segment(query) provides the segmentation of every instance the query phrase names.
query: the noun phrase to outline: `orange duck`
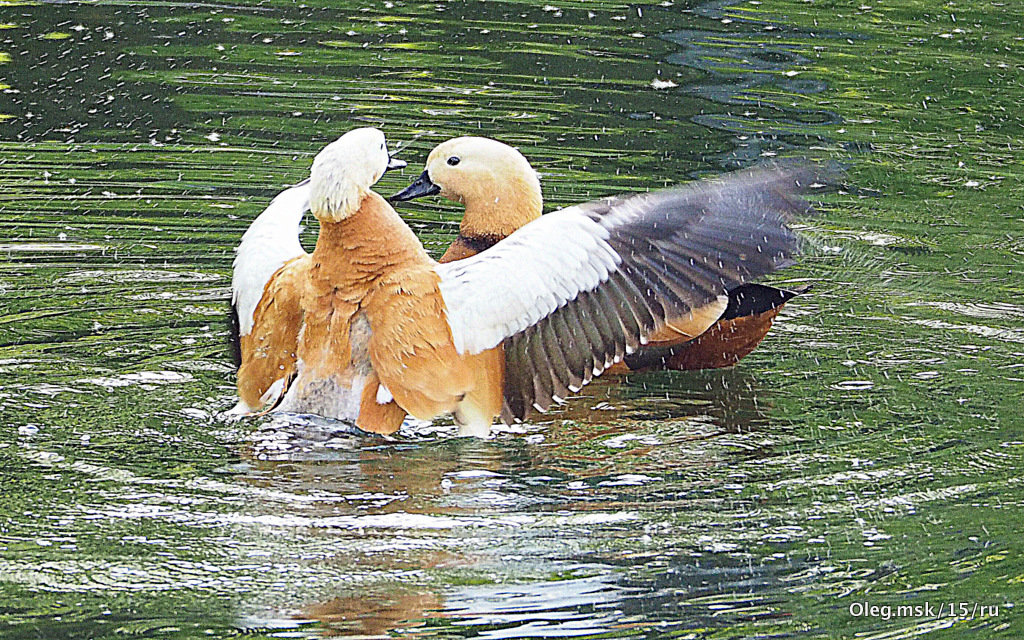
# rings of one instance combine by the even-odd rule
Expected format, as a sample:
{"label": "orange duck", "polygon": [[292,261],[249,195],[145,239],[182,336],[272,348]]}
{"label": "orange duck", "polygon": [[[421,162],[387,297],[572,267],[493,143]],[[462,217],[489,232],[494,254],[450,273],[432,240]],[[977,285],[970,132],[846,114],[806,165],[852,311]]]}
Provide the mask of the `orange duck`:
{"label": "orange duck", "polygon": [[[498,415],[506,422],[524,418],[531,407],[542,411],[576,391],[614,364],[643,353],[644,345],[699,337],[718,321],[729,306],[729,292],[792,262],[798,240],[786,223],[808,207],[796,194],[814,175],[804,166],[763,168],[661,191],[599,200],[548,214],[525,223],[488,250],[443,265],[431,259],[415,235],[386,201],[370,189],[387,169],[402,164],[389,157],[382,132],[368,128],[351,131],[316,155],[304,193],[290,193],[297,202],[305,197],[321,227],[314,252],[287,259],[264,283],[237,270],[267,251],[275,262],[284,257],[267,248],[272,219],[290,216],[267,210],[244,237],[236,263],[233,296],[240,327],[239,403],[234,412],[243,414],[273,409],[310,413],[350,421],[365,430],[387,434],[398,429],[407,413],[425,421],[450,412],[464,435],[486,436]],[[446,167],[472,166],[474,160],[446,154],[440,162]],[[432,161],[424,176],[435,179]]]}
{"label": "orange duck", "polygon": [[[477,137],[460,137],[443,142],[430,153],[424,172],[408,187],[391,197],[391,201],[404,201],[435,194],[465,205],[465,210],[458,235],[440,259],[441,263],[463,259],[485,250],[542,215],[542,196],[538,176],[524,156],[514,148],[489,138]],[[753,351],[766,335],[784,304],[797,295],[808,290],[809,286],[787,290],[754,283],[745,283],[727,290],[728,301],[718,320],[701,334],[694,336],[675,333],[670,327],[650,338],[650,343],[607,370],[614,373],[662,368],[681,370],[711,369],[731,366]]]}

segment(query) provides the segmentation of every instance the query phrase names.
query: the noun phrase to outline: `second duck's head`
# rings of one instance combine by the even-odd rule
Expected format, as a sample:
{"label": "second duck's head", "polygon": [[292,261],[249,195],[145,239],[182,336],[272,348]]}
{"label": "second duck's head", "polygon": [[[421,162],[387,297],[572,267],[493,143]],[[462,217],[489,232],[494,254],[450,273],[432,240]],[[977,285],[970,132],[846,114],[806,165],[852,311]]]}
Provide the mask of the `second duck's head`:
{"label": "second duck's head", "polygon": [[384,134],[376,128],[367,127],[352,130],[328,145],[317,154],[312,166],[310,178],[310,209],[319,219],[329,221],[340,221],[352,214],[358,209],[363,198],[388,169],[396,169],[406,166],[405,162],[391,157],[388,151]]}
{"label": "second duck's head", "polygon": [[480,137],[459,137],[441,143],[429,154],[424,171],[414,183],[390,199],[394,201],[402,201],[433,194],[464,204],[466,209],[460,229],[462,235],[505,237],[526,223],[540,216],[542,211],[542,199],[539,178],[525,157],[515,148],[492,139]]}

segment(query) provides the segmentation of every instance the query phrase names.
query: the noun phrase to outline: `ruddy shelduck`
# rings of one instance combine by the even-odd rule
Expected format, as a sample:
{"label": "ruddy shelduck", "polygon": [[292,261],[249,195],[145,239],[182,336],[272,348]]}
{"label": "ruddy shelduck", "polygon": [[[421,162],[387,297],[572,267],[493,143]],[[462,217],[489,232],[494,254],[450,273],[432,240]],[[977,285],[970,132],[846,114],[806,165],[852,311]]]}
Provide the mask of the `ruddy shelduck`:
{"label": "ruddy shelduck", "polygon": [[[366,430],[384,433],[396,431],[407,413],[423,420],[451,412],[462,434],[484,436],[497,416],[508,422],[525,417],[531,407],[544,411],[659,335],[699,336],[719,319],[729,303],[728,291],[791,262],[798,240],[785,223],[808,206],[796,195],[814,172],[801,166],[767,168],[662,191],[604,199],[564,209],[530,221],[487,250],[454,262],[436,263],[390,205],[370,188],[392,164],[382,134],[374,129],[358,129],[329,144],[314,160],[308,187],[308,205],[322,227],[314,251],[288,260],[266,281],[248,324],[244,314],[251,302],[237,290],[242,361],[238,374],[239,410],[252,412],[269,406],[348,420]],[[255,233],[238,255],[258,246]]]}
{"label": "ruddy shelduck", "polygon": [[[528,161],[517,149],[492,139],[468,136],[449,140],[437,146],[428,156],[426,167],[420,176],[405,189],[391,197],[391,201],[404,201],[435,194],[464,205],[465,210],[457,236],[439,261],[444,263],[469,257],[487,249],[542,215],[542,194],[538,176]],[[609,372],[663,368],[686,370],[717,368],[731,366],[753,351],[765,336],[783,305],[808,287],[786,290],[755,283],[745,283],[727,290],[728,302],[716,322],[698,336],[676,334],[670,327],[649,339],[650,343],[611,367]]]}

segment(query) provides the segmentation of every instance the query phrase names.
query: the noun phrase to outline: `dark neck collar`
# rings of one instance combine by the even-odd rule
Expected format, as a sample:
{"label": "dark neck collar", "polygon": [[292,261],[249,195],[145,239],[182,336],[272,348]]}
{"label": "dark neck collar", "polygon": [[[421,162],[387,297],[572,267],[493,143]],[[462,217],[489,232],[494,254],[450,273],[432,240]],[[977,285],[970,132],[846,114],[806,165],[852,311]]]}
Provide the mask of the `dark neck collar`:
{"label": "dark neck collar", "polygon": [[493,246],[503,238],[497,235],[480,235],[468,236],[460,233],[457,238],[463,245],[477,253],[481,252]]}

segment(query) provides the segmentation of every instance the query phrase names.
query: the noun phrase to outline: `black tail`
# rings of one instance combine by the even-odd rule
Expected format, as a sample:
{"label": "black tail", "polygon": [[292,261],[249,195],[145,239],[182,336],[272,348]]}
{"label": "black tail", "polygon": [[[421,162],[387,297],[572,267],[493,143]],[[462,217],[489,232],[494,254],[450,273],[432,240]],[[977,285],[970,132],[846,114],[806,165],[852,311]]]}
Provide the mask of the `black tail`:
{"label": "black tail", "polygon": [[790,291],[756,283],[746,283],[728,291],[728,304],[721,318],[723,320],[728,320],[744,316],[757,315],[771,310],[787,302],[794,297],[805,292],[810,289],[810,284]]}

